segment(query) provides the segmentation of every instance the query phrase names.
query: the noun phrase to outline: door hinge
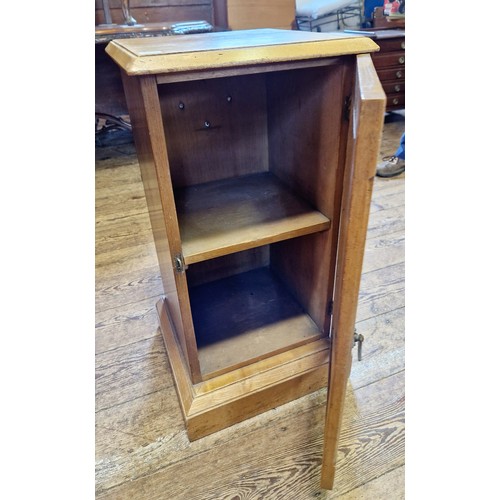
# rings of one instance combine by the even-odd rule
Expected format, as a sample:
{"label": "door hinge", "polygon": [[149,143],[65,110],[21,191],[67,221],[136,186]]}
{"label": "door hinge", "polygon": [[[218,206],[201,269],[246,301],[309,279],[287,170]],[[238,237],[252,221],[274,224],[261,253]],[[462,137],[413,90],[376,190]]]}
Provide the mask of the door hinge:
{"label": "door hinge", "polygon": [[351,95],[345,96],[343,113],[345,121],[349,121],[351,112]]}
{"label": "door hinge", "polygon": [[327,315],[329,316],[333,316],[333,300],[332,300],[328,303],[327,310]]}
{"label": "door hinge", "polygon": [[174,258],[174,266],[175,270],[179,273],[185,272],[187,268],[185,264],[184,259],[182,254],[177,254]]}

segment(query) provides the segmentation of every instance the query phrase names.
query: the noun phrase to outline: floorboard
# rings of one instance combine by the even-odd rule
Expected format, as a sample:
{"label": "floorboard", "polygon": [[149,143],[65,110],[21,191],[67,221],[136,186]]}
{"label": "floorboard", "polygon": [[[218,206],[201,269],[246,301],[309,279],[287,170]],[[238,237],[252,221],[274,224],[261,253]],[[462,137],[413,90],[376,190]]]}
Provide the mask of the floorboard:
{"label": "floorboard", "polygon": [[[365,337],[362,362],[354,356],[341,433],[337,479],[333,492],[319,489],[326,390],[321,390],[194,442],[188,441],[156,317],[155,304],[163,292],[134,145],[125,145],[96,149],[96,356],[95,481],[96,499],[154,500],[287,499],[395,500],[404,499],[404,428],[405,360],[404,355],[405,271],[405,174],[389,179],[375,179],[365,254],[356,328]],[[380,158],[394,153],[404,128],[404,114],[393,113],[386,116]]]}

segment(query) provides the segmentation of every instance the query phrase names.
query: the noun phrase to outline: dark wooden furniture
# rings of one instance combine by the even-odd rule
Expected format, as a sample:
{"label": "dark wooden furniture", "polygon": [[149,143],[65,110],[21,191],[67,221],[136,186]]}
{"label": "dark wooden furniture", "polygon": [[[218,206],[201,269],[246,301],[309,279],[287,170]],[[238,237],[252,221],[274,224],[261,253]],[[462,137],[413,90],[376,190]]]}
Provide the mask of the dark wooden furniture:
{"label": "dark wooden furniture", "polygon": [[[213,23],[213,0],[134,0],[130,5],[130,13],[138,24],[153,24],[169,22],[189,21],[196,19],[204,19]],[[125,24],[121,0],[109,0],[111,16],[111,21],[119,25]],[[105,13],[102,0],[95,0],[95,25],[101,25],[106,23]]]}
{"label": "dark wooden furniture", "polygon": [[369,35],[380,46],[380,51],[372,54],[373,62],[382,85],[387,97],[387,111],[393,111],[405,108],[405,31],[398,29],[391,29],[389,30],[375,30],[373,35]]}
{"label": "dark wooden furniture", "polygon": [[329,384],[327,407],[322,486],[332,489],[343,402],[350,370],[355,318],[371,193],[382,132],[385,98],[369,54],[379,48],[370,38],[269,29],[260,29],[175,37],[111,41],[106,50],[121,68],[166,297],[156,307],[190,440],[197,439],[316,390]]}
{"label": "dark wooden furniture", "polygon": [[183,0],[137,0],[131,3],[130,13],[138,24],[130,26],[126,26],[120,0],[109,0],[112,26],[107,25],[102,0],[96,0],[95,5],[95,109],[96,115],[108,114],[118,118],[129,114],[127,107],[119,70],[113,62],[105,52],[105,46],[113,39],[170,36],[172,24],[186,21],[203,20],[214,25],[215,19],[213,0],[191,0],[187,2]]}

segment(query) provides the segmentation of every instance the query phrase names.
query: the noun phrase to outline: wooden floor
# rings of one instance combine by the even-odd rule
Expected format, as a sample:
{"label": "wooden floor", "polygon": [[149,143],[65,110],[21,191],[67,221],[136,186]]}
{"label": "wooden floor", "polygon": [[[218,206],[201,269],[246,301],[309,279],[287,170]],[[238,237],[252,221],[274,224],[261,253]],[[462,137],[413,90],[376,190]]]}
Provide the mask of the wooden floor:
{"label": "wooden floor", "polygon": [[[323,498],[382,500],[404,499],[405,372],[404,343],[404,272],[405,176],[375,180],[357,319],[357,331],[365,336],[362,363],[354,358],[341,432],[337,478],[333,492],[319,489],[326,389],[319,391],[192,443],[188,441],[156,315],[155,303],[162,293],[158,266],[139,169],[133,145],[111,146],[96,149],[96,386],[95,482],[97,499],[148,500],[205,500],[268,499],[299,500]],[[404,129],[404,114],[387,114],[380,157],[394,152]]]}

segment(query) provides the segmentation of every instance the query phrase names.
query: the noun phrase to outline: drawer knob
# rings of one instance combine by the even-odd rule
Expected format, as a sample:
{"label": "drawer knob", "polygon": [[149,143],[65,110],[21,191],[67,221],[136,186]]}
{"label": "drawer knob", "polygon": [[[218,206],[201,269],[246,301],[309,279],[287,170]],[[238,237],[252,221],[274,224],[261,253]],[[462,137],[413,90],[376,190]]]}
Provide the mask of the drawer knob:
{"label": "drawer knob", "polygon": [[404,64],[405,60],[405,58],[406,57],[402,56],[398,58],[400,59],[398,60],[400,64]]}
{"label": "drawer knob", "polygon": [[397,98],[393,98],[392,103],[392,104],[397,105],[399,103],[399,99]]}
{"label": "drawer knob", "polygon": [[404,49],[405,49],[405,41],[402,41],[401,44],[401,48]]}
{"label": "drawer knob", "polygon": [[396,73],[396,77],[398,78],[402,78],[402,71],[398,70]]}
{"label": "drawer knob", "polygon": [[401,86],[398,84],[397,83],[394,87],[394,89],[396,92],[400,92],[401,90]]}

